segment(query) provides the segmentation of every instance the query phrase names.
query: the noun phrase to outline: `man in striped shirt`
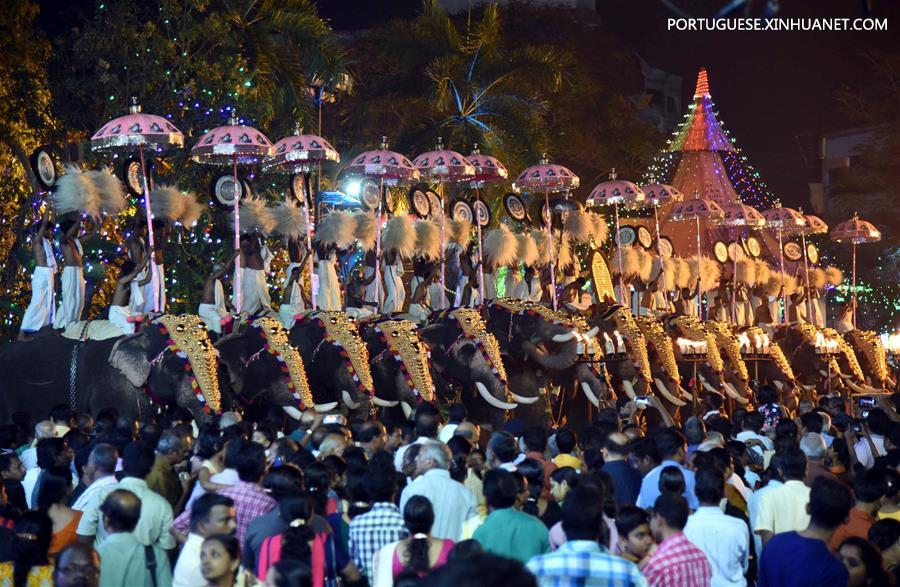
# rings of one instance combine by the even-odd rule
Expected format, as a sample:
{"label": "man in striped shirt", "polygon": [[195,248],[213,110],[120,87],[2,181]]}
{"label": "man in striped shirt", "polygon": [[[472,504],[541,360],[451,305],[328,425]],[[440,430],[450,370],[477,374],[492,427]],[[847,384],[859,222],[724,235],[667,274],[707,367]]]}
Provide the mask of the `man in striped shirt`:
{"label": "man in striped shirt", "polygon": [[643,564],[642,571],[651,587],[709,587],[712,574],[711,564],[705,554],[684,535],[683,530],[687,522],[690,510],[687,501],[680,495],[664,494],[656,499],[651,519],[651,527],[658,544],[657,552]]}

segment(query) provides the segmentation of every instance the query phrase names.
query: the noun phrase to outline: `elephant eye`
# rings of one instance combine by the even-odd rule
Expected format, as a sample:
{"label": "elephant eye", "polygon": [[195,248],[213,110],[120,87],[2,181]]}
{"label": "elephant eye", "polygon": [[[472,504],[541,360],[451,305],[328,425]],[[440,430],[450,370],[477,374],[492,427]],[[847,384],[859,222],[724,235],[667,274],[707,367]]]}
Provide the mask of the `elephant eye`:
{"label": "elephant eye", "polygon": [[330,320],[332,324],[336,324],[337,322],[337,318],[333,317]]}
{"label": "elephant eye", "polygon": [[391,333],[393,337],[395,337],[399,336],[399,332],[398,331],[394,331]]}
{"label": "elephant eye", "polygon": [[176,327],[176,331],[179,332],[183,332],[187,329],[186,328],[184,324],[178,324]]}

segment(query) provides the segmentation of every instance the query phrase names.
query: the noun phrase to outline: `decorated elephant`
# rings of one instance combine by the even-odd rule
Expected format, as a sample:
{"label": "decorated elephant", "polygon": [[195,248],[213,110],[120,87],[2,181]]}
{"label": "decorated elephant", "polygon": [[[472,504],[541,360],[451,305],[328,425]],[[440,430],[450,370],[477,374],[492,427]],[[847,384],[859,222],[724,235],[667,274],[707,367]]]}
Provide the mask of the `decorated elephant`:
{"label": "decorated elephant", "polygon": [[472,419],[497,428],[502,424],[506,416],[506,411],[516,409],[517,405],[507,385],[507,373],[497,340],[488,331],[483,318],[476,308],[457,308],[432,315],[427,325],[419,329],[419,335],[428,345],[431,355],[431,372],[438,397],[446,401],[461,401],[465,404]]}
{"label": "decorated elephant", "polygon": [[360,334],[368,350],[375,393],[373,401],[381,411],[382,420],[409,418],[415,407],[422,401],[433,401],[435,396],[431,371],[429,347],[420,335],[416,324],[407,320],[382,319],[360,322]]}
{"label": "decorated elephant", "polygon": [[650,317],[644,316],[635,318],[635,322],[642,334],[646,342],[647,354],[653,381],[653,388],[656,395],[664,400],[664,406],[673,414],[680,408],[686,405],[690,398],[690,393],[682,387],[682,381],[678,366],[672,341],[666,332],[662,322]]}
{"label": "decorated elephant", "polygon": [[855,329],[843,334],[844,338],[854,350],[863,372],[867,383],[876,388],[896,388],[896,382],[891,375],[887,362],[886,351],[878,334],[872,331],[866,331]]}
{"label": "decorated elephant", "polygon": [[727,393],[725,365],[716,337],[698,318],[691,316],[677,315],[664,318],[665,328],[672,342],[682,380],[690,380],[696,377],[698,385],[692,391],[699,389],[703,392],[720,395],[724,397],[726,393],[740,395],[735,388]]}
{"label": "decorated elephant", "polygon": [[740,342],[736,334],[728,323],[716,321],[707,321],[705,325],[708,332],[712,334],[718,347],[724,366],[724,372],[723,387],[726,395],[739,404],[747,405],[753,393],[750,386],[750,374],[746,363],[740,351]]}
{"label": "decorated elephant", "polygon": [[163,315],[154,319],[136,334],[99,340],[76,340],[49,333],[39,335],[30,341],[8,343],[0,349],[0,420],[5,421],[16,411],[45,414],[57,404],[68,404],[79,412],[96,414],[102,408],[115,407],[122,416],[138,419],[156,410],[150,403],[176,404],[189,410],[199,423],[211,422],[211,415],[221,410],[216,354],[200,318],[192,315]]}

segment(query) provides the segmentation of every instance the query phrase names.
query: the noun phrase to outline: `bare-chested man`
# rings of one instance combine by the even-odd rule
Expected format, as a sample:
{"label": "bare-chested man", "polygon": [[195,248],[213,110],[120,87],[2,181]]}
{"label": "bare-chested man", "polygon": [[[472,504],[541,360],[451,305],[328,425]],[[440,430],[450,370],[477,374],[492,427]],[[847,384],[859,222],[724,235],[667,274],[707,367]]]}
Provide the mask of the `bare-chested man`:
{"label": "bare-chested man", "polygon": [[31,301],[24,314],[19,334],[17,340],[28,340],[30,336],[42,328],[52,323],[52,319],[54,307],[54,284],[57,265],[54,255],[52,246],[48,238],[49,210],[48,206],[32,239],[32,251],[36,264],[31,278],[32,290]]}
{"label": "bare-chested man", "polygon": [[61,236],[61,248],[65,265],[61,275],[61,300],[54,317],[53,324],[55,329],[64,329],[74,322],[81,320],[85,298],[85,283],[82,258],[83,250],[78,237],[81,227],[80,218],[66,220],[60,224]]}
{"label": "bare-chested man", "polygon": [[[240,239],[240,292],[241,302],[240,311],[249,315],[262,315],[273,314],[270,295],[266,281],[265,268],[260,241],[258,235],[242,235]],[[237,305],[236,297],[238,293],[237,287],[237,278],[234,282],[235,305]]]}
{"label": "bare-chested man", "polygon": [[233,269],[234,260],[238,253],[234,252],[224,263],[213,267],[213,271],[206,279],[204,283],[201,300],[198,309],[198,314],[205,322],[208,330],[222,335],[222,326],[230,321],[230,316],[225,297],[224,290],[221,280],[228,271]]}
{"label": "bare-chested man", "polygon": [[129,260],[124,263],[121,267],[109,309],[108,318],[112,323],[119,327],[123,334],[134,334],[137,325],[141,322],[142,314],[138,313],[133,313],[130,304],[130,300],[132,293],[132,283],[145,268],[150,256],[144,256],[139,265]]}

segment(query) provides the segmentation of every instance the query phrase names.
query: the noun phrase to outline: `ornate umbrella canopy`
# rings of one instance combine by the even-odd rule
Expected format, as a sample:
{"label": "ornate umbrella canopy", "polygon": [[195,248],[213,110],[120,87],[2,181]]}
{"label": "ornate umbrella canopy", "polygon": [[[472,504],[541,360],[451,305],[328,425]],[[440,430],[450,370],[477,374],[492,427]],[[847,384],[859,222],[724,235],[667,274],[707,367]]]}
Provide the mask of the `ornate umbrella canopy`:
{"label": "ornate umbrella canopy", "polygon": [[631,182],[623,180],[612,179],[596,185],[586,200],[586,206],[610,206],[615,204],[622,205],[626,207],[638,206],[646,200],[645,194],[638,186]]}
{"label": "ornate umbrella canopy", "polygon": [[511,185],[516,192],[554,192],[565,191],[576,188],[580,185],[580,179],[570,170],[560,165],[551,164],[546,154],[543,155],[540,164],[525,168]]}
{"label": "ornate umbrella canopy", "polygon": [[341,171],[341,175],[348,176],[359,176],[376,178],[383,181],[385,185],[394,185],[413,182],[419,179],[420,174],[413,164],[404,155],[389,150],[386,137],[382,137],[382,142],[379,149],[366,151],[358,155]]}
{"label": "ornate umbrella canopy", "polygon": [[156,150],[181,147],[184,143],[184,134],[170,122],[162,117],[144,113],[134,97],[127,115],[113,119],[107,123],[91,137],[91,146],[94,151],[111,150],[131,151],[141,147]]}
{"label": "ornate umbrella canopy", "polygon": [[699,219],[704,220],[721,221],[724,217],[724,213],[721,207],[710,199],[696,197],[698,198],[683,201],[675,204],[669,215],[668,219],[675,222]]}
{"label": "ornate umbrella canopy", "polygon": [[797,234],[801,233],[806,225],[806,217],[800,212],[791,208],[782,207],[780,202],[776,202],[775,206],[763,212],[767,227],[780,231],[785,234]]}
{"label": "ornate umbrella canopy", "polygon": [[475,177],[475,168],[463,155],[455,151],[443,148],[442,140],[439,138],[435,149],[421,154],[414,159],[413,164],[422,177],[429,178],[442,183],[456,183],[471,180]]}
{"label": "ornate umbrella canopy", "polygon": [[484,155],[480,151],[476,143],[471,154],[467,159],[474,168],[475,175],[472,179],[472,187],[480,187],[489,183],[499,183],[505,181],[508,177],[508,169],[497,159],[489,155]]}
{"label": "ornate umbrella canopy", "polygon": [[661,206],[671,202],[676,202],[684,200],[684,194],[672,186],[665,184],[660,184],[649,184],[641,187],[640,190],[644,193],[647,203],[657,206]]}
{"label": "ornate umbrella canopy", "polygon": [[252,127],[240,124],[236,118],[232,117],[227,125],[215,128],[203,135],[191,150],[191,157],[195,162],[219,165],[231,164],[235,162],[239,164],[256,164],[272,154],[273,146],[270,140],[260,131]]}
{"label": "ornate umbrella canopy", "polygon": [[876,242],[881,240],[881,233],[871,223],[859,219],[855,213],[852,219],[839,224],[830,232],[831,240],[838,242],[847,242],[857,244]]}
{"label": "ornate umbrella canopy", "polygon": [[736,227],[759,228],[766,226],[766,219],[759,211],[752,207],[739,202],[735,202],[721,207],[723,213],[723,217],[719,224],[726,227]]}
{"label": "ornate umbrella canopy", "polygon": [[262,163],[263,170],[276,170],[289,174],[307,173],[316,168],[318,164],[328,162],[338,162],[340,157],[337,151],[322,137],[312,134],[304,134],[298,129],[296,134],[282,139],[274,145],[273,154]]}
{"label": "ornate umbrella canopy", "polygon": [[806,230],[805,234],[811,235],[828,233],[828,225],[818,217],[813,215],[805,215],[806,225]]}

